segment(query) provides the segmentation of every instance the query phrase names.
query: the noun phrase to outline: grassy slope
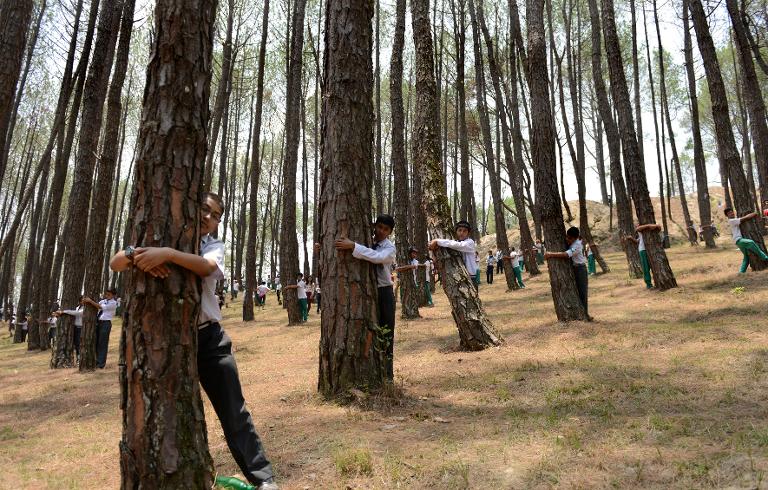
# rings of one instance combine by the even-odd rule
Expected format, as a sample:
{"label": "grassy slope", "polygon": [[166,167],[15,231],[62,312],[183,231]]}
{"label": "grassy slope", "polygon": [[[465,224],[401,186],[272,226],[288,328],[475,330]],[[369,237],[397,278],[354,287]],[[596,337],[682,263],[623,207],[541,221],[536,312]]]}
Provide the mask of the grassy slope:
{"label": "grassy slope", "polygon": [[[226,328],[233,339],[246,399],[284,488],[453,488],[642,487],[665,488],[766,486],[764,475],[768,468],[768,339],[765,316],[768,292],[765,273],[735,274],[741,256],[725,237],[718,251],[692,253],[688,245],[672,248],[670,258],[681,288],[663,293],[644,290],[641,282],[627,280],[624,258],[612,252],[607,257],[615,272],[590,279],[592,323],[557,324],[554,317],[546,275],[528,281],[528,289],[507,294],[501,281],[480,287],[486,309],[507,340],[503,347],[477,353],[454,352],[458,339],[443,293],[437,291],[435,308],[422,310],[423,320],[398,324],[395,372],[404,394],[394,399],[378,399],[366,409],[325,403],[315,395],[319,319],[313,312],[307,325],[287,328],[284,313],[270,296],[267,311],[257,313],[257,322],[245,325],[238,321],[239,302],[226,309]],[[116,369],[118,328],[114,328],[107,369],[91,374],[48,370],[48,354],[31,353],[3,338],[0,344],[0,488],[117,488],[119,484],[118,440],[121,432]],[[210,447],[220,473],[237,473],[210,405],[206,400]]]}

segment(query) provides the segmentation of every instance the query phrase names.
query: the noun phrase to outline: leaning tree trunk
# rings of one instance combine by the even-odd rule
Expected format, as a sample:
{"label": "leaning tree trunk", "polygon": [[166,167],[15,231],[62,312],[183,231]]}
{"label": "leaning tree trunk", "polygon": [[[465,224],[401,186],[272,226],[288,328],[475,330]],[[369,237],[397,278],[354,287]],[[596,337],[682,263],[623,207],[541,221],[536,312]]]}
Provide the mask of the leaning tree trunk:
{"label": "leaning tree trunk", "polygon": [[[291,38],[290,65],[288,73],[286,120],[286,145],[283,169],[283,217],[280,228],[280,273],[283,284],[294,285],[299,271],[298,256],[298,241],[296,233],[296,184],[300,127],[300,98],[303,97],[301,84],[303,52],[303,29],[306,0],[296,0],[292,23],[293,31]],[[287,289],[283,288],[283,299],[288,315],[288,325],[294,325],[301,322],[296,288]]]}
{"label": "leaning tree trunk", "polygon": [[[598,104],[598,110],[605,130],[609,153],[610,167],[610,174],[614,189],[613,193],[616,204],[619,231],[622,236],[634,235],[634,228],[629,198],[626,189],[620,159],[620,138],[606,90],[601,63],[601,28],[597,0],[589,0],[592,43],[592,77]],[[621,239],[627,261],[630,277],[638,278],[643,277],[638,248]]]}
{"label": "leaning tree trunk", "polygon": [[376,307],[377,287],[373,266],[355,258],[348,252],[336,252],[334,242],[337,237],[347,237],[359,243],[370,244],[370,212],[372,204],[371,187],[373,176],[373,71],[371,59],[373,40],[372,24],[373,2],[345,2],[326,0],[325,46],[322,125],[322,149],[320,214],[322,219],[320,263],[322,281],[322,297],[318,389],[326,398],[341,395],[351,389],[377,390],[384,386],[387,380],[386,348],[379,345]]}
{"label": "leaning tree trunk", "polygon": [[[673,170],[677,179],[678,189],[680,202],[686,228],[686,232],[691,245],[698,245],[698,237],[691,218],[688,206],[682,178],[682,173],[673,130],[669,106],[669,98],[667,93],[664,61],[662,39],[659,25],[658,12],[656,0],[652,0],[652,4],[654,15],[654,22],[656,27],[659,56],[659,75],[660,95],[662,123],[666,123],[668,136],[672,155],[672,160]],[[669,211],[671,216],[671,208]]]}
{"label": "leaning tree trunk", "polygon": [[[403,54],[405,30],[406,0],[396,0],[395,26],[390,69],[390,93],[392,138],[391,161],[396,189],[393,193],[395,221],[396,221],[397,262],[402,265],[410,262],[407,244],[409,243],[408,222],[409,191],[407,165],[405,154],[404,129],[404,113],[402,91],[403,67]],[[402,292],[401,313],[402,318],[408,319],[419,318],[419,297],[418,282],[413,278],[419,276],[419,268],[414,274],[408,273],[400,274],[399,283]]]}
{"label": "leaning tree trunk", "polygon": [[[108,220],[109,206],[117,161],[119,146],[118,142],[122,110],[121,98],[123,85],[128,67],[131,37],[133,26],[135,0],[114,1],[123,5],[120,25],[119,48],[116,55],[114,75],[109,89],[103,147],[92,203],[89,215],[86,241],[84,245],[86,249],[86,269],[83,289],[86,295],[92,298],[97,298],[101,288],[102,268],[104,264],[104,255],[109,253],[111,247],[105,246],[106,228]],[[92,308],[86,308],[83,315],[81,346],[80,371],[89,371],[96,368],[96,311]]]}
{"label": "leaning tree trunk", "polygon": [[[83,103],[78,149],[67,213],[67,218],[71,230],[80,230],[64,237],[65,241],[64,270],[62,290],[62,305],[77,305],[85,271],[86,251],[82,244],[82,233],[87,229],[90,200],[93,184],[93,176],[97,161],[98,144],[101,131],[103,109],[121,17],[123,1],[106,2],[101,5],[94,51],[84,89],[85,97]],[[72,351],[67,341],[57,346],[50,365],[55,368],[68,367],[72,365]],[[69,338],[74,327],[72,317],[62,316],[57,329],[64,338]],[[85,345],[88,340],[85,336],[81,340],[81,345]],[[95,309],[91,306],[87,306],[86,311]]]}
{"label": "leaning tree trunk", "polygon": [[[429,18],[429,0],[412,0],[411,6],[415,49],[416,95],[412,140],[414,165],[421,178],[423,186],[422,207],[432,238],[442,238],[452,236],[452,226],[448,199],[445,193],[445,178],[440,163],[439,118],[434,71],[433,46]],[[435,262],[441,273],[443,288],[451,304],[452,314],[458,329],[462,348],[469,350],[479,350],[502,343],[503,339],[487,317],[476,288],[468,274],[459,253],[442,248],[435,252]]]}
{"label": "leaning tree trunk", "polygon": [[698,98],[692,51],[692,41],[690,32],[688,0],[683,0],[684,53],[691,115],[691,128],[693,144],[693,158],[696,180],[700,223],[706,247],[711,249],[716,247],[712,226],[711,206],[708,189],[706,164],[704,154],[700,126]]}
{"label": "leaning tree trunk", "polygon": [[[526,6],[528,25],[528,70],[531,105],[531,156],[534,167],[534,173],[536,200],[541,210],[541,221],[546,242],[550,251],[560,251],[564,249],[565,229],[560,198],[557,185],[557,171],[555,152],[554,120],[548,92],[549,77],[546,60],[546,47],[544,23],[544,0],[527,0]],[[548,263],[551,290],[557,317],[559,321],[588,320],[587,313],[580,301],[576,285],[573,268],[568,260],[550,259]]]}
{"label": "leaning tree trunk", "polygon": [[761,201],[768,199],[768,123],[766,119],[766,109],[761,89],[750,50],[750,43],[748,37],[748,30],[738,4],[735,0],[725,0],[731,21],[742,73],[741,79],[745,101],[749,115],[750,131],[754,146],[755,158],[758,173]]}
{"label": "leaning tree trunk", "polygon": [[[123,411],[123,432],[120,444],[122,488],[212,488],[214,468],[207,446],[207,436],[197,370],[197,321],[200,300],[199,277],[182,267],[171,266],[171,276],[161,281],[135,269],[128,273],[127,288],[128,301],[124,340],[121,344],[121,407]],[[139,155],[136,161],[136,205],[132,242],[139,246],[170,246],[186,253],[197,253],[199,249],[199,210],[207,145],[206,132],[210,86],[216,0],[182,1],[158,0],[154,16],[156,33],[149,62],[139,138]],[[168,124],[158,126],[157,121],[164,121]]]}
{"label": "leaning tree trunk", "polygon": [[[14,0],[3,3],[0,8],[0,146],[5,146],[6,135],[9,126],[16,89],[21,70],[34,3],[33,0]],[[0,163],[0,182],[3,181],[6,165],[5,158]]]}
{"label": "leaning tree trunk", "polygon": [[[475,71],[477,109],[480,122],[482,140],[485,151],[487,169],[489,177],[496,234],[496,243],[503,256],[510,256],[510,247],[506,229],[506,224],[501,189],[500,174],[501,166],[495,157],[492,142],[490,123],[486,99],[486,86],[480,34],[478,27],[482,28],[487,46],[491,75],[494,79],[494,88],[498,88],[498,76],[496,63],[494,57],[494,52],[484,19],[482,6],[480,3],[479,15],[475,14],[474,0],[469,0],[469,10],[472,27]],[[503,269],[508,290],[514,290],[519,289],[511,262]],[[500,99],[497,99],[497,117],[502,120],[505,116]],[[506,133],[506,122],[502,124]],[[507,155],[507,159],[511,159],[511,155]],[[509,151],[508,144],[505,149]],[[523,216],[525,212],[523,207]]]}
{"label": "leaning tree trunk", "polygon": [[[754,211],[754,204],[752,200],[749,185],[744,172],[736,145],[731,124],[725,88],[713,40],[709,30],[704,10],[700,0],[690,0],[688,5],[691,13],[701,55],[704,62],[704,66],[709,89],[719,157],[724,163],[727,173],[728,179],[733,190],[733,201],[738,215],[744,215]],[[757,224],[754,219],[741,223],[741,230],[744,238],[753,240],[764,251],[765,246]],[[762,260],[758,255],[749,252],[749,261],[753,271],[768,269],[768,261]]]}
{"label": "leaning tree trunk", "polygon": [[[648,191],[644,166],[640,156],[635,129],[616,26],[613,0],[602,0],[603,14],[603,31],[605,35],[605,46],[609,69],[612,93],[619,121],[619,129],[627,176],[639,224],[655,223],[655,214]],[[654,232],[644,232],[646,248],[651,268],[656,285],[659,289],[664,290],[678,286],[658,234]]]}

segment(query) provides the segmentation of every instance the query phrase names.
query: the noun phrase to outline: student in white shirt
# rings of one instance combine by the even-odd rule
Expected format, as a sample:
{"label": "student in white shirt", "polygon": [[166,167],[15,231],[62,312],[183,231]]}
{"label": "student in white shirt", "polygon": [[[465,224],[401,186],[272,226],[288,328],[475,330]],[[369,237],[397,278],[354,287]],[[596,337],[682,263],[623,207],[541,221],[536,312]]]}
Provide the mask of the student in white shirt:
{"label": "student in white shirt", "polygon": [[493,279],[494,271],[496,263],[496,258],[494,254],[493,255],[493,250],[489,250],[488,255],[486,258],[486,280],[488,284],[493,284]]}
{"label": "student in white shirt", "polygon": [[[432,307],[433,305],[433,301],[431,293],[431,282],[432,262],[428,257],[423,264],[418,261],[418,249],[412,246],[409,250],[410,260],[409,265],[396,268],[396,272],[400,273],[408,270],[412,270],[414,282],[418,290],[419,282],[417,273],[419,268],[422,267],[425,269],[425,274],[423,284],[424,297],[427,306]],[[400,298],[402,301],[403,290],[400,288]]]}
{"label": "student in white shirt", "polygon": [[319,278],[315,283],[314,298],[315,303],[316,301],[316,312],[319,314],[321,311],[321,292]]}
{"label": "student in white shirt", "polygon": [[79,363],[83,320],[84,302],[84,296],[80,296],[78,306],[74,309],[59,310],[55,312],[55,316],[59,317],[62,313],[73,317],[74,329],[73,343],[75,349],[77,362]]}
{"label": "student in white shirt", "polygon": [[278,278],[275,283],[274,289],[276,293],[277,300],[279,305],[282,305],[282,286],[280,282],[279,278]]}
{"label": "student in white shirt", "polygon": [[233,280],[232,291],[232,298],[233,300],[237,298],[240,287],[239,282],[239,280],[235,280],[234,282]]}
{"label": "student in white shirt", "polygon": [[224,208],[221,198],[214,193],[205,193],[201,207],[201,243],[199,255],[186,253],[167,247],[127,248],[114,256],[110,263],[111,270],[118,272],[137,267],[153,277],[163,279],[170,275],[169,264],[184,268],[202,278],[200,312],[197,321],[197,333],[198,341],[197,364],[201,385],[208,396],[220,420],[229,449],[244,476],[259,490],[277,490],[271,465],[267,459],[244,399],[230,339],[219,323],[222,319],[216,295],[216,282],[224,279],[224,262],[225,248],[222,241],[210,235],[218,228]]}
{"label": "student in white shirt", "polygon": [[374,266],[377,282],[378,321],[380,328],[385,329],[385,339],[387,351],[387,374],[389,381],[393,380],[393,356],[395,321],[395,301],[392,277],[392,269],[396,262],[396,250],[394,245],[389,239],[395,225],[394,219],[389,215],[382,214],[378,216],[374,224],[373,246],[370,248],[346,238],[340,238],[335,241],[336,250],[351,250],[354,258],[364,260],[370,263]]}
{"label": "student in white shirt", "polygon": [[265,307],[265,301],[267,292],[272,291],[262,280],[257,288],[257,295],[259,303],[258,304],[264,311]]}
{"label": "student in white shirt", "polygon": [[745,273],[749,264],[749,257],[748,252],[752,252],[764,260],[768,262],[768,256],[754,241],[743,237],[740,226],[743,221],[754,219],[759,213],[753,212],[742,217],[736,217],[735,212],[730,208],[726,208],[724,212],[728,219],[728,223],[731,228],[733,239],[738,248],[742,251],[743,259],[739,272]]}
{"label": "student in white shirt", "polygon": [[661,225],[655,224],[646,224],[644,225],[640,225],[635,229],[637,237],[627,236],[626,235],[625,240],[633,242],[637,244],[643,272],[644,280],[647,289],[652,289],[653,287],[650,265],[643,236],[643,232],[657,232],[662,230]]}
{"label": "student in white shirt", "polygon": [[522,272],[520,264],[520,259],[522,254],[516,251],[515,247],[511,247],[509,257],[504,257],[504,259],[509,260],[514,274],[515,280],[520,288],[525,288],[522,277]]}
{"label": "student in white shirt", "polygon": [[303,323],[308,320],[308,301],[306,291],[307,284],[303,279],[304,275],[302,273],[298,273],[297,278],[297,283],[294,285],[289,285],[285,286],[285,289],[297,289],[297,297],[299,305],[300,310],[301,322]]}
{"label": "student in white shirt", "polygon": [[499,274],[503,273],[504,269],[504,265],[503,254],[501,250],[499,249],[496,254],[496,273]]}
{"label": "student in white shirt", "polygon": [[97,303],[88,297],[83,298],[84,303],[87,303],[96,308],[99,312],[97,316],[96,337],[97,367],[102,370],[105,366],[108,352],[109,340],[112,324],[111,322],[114,317],[118,304],[115,298],[117,293],[116,289],[108,289],[104,294],[104,298]]}
{"label": "student in white shirt", "polygon": [[563,252],[547,252],[543,255],[545,259],[570,259],[573,265],[575,280],[580,300],[587,316],[588,320],[592,320],[588,313],[588,277],[586,265],[586,258],[584,255],[583,244],[580,238],[580,230],[576,227],[570,227],[566,233],[566,241],[569,246],[567,250]]}
{"label": "student in white shirt", "polygon": [[435,250],[439,247],[449,248],[461,252],[464,264],[470,277],[477,286],[478,282],[478,265],[476,249],[476,245],[474,241],[470,236],[471,230],[471,225],[466,221],[463,220],[456,223],[455,228],[457,240],[445,239],[438,239],[432,240],[429,244],[430,250]]}

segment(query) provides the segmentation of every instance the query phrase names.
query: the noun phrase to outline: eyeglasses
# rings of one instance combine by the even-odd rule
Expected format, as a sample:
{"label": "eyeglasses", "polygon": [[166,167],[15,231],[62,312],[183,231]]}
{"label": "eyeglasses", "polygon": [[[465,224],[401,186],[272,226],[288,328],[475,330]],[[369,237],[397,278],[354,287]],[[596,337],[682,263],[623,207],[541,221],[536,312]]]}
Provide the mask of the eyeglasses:
{"label": "eyeglasses", "polygon": [[217,221],[221,221],[221,213],[217,212],[214,212],[207,204],[203,204],[201,207],[201,211],[203,215],[204,216],[208,216],[213,219]]}

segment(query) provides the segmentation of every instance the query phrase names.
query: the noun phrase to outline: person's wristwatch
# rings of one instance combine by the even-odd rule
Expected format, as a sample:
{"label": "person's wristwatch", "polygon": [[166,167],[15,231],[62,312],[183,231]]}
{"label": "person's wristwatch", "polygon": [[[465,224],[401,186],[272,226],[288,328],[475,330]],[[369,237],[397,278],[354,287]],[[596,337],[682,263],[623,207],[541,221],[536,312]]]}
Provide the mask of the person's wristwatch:
{"label": "person's wristwatch", "polygon": [[124,249],[124,253],[126,257],[127,258],[132,262],[134,258],[135,249],[134,247],[129,245]]}

